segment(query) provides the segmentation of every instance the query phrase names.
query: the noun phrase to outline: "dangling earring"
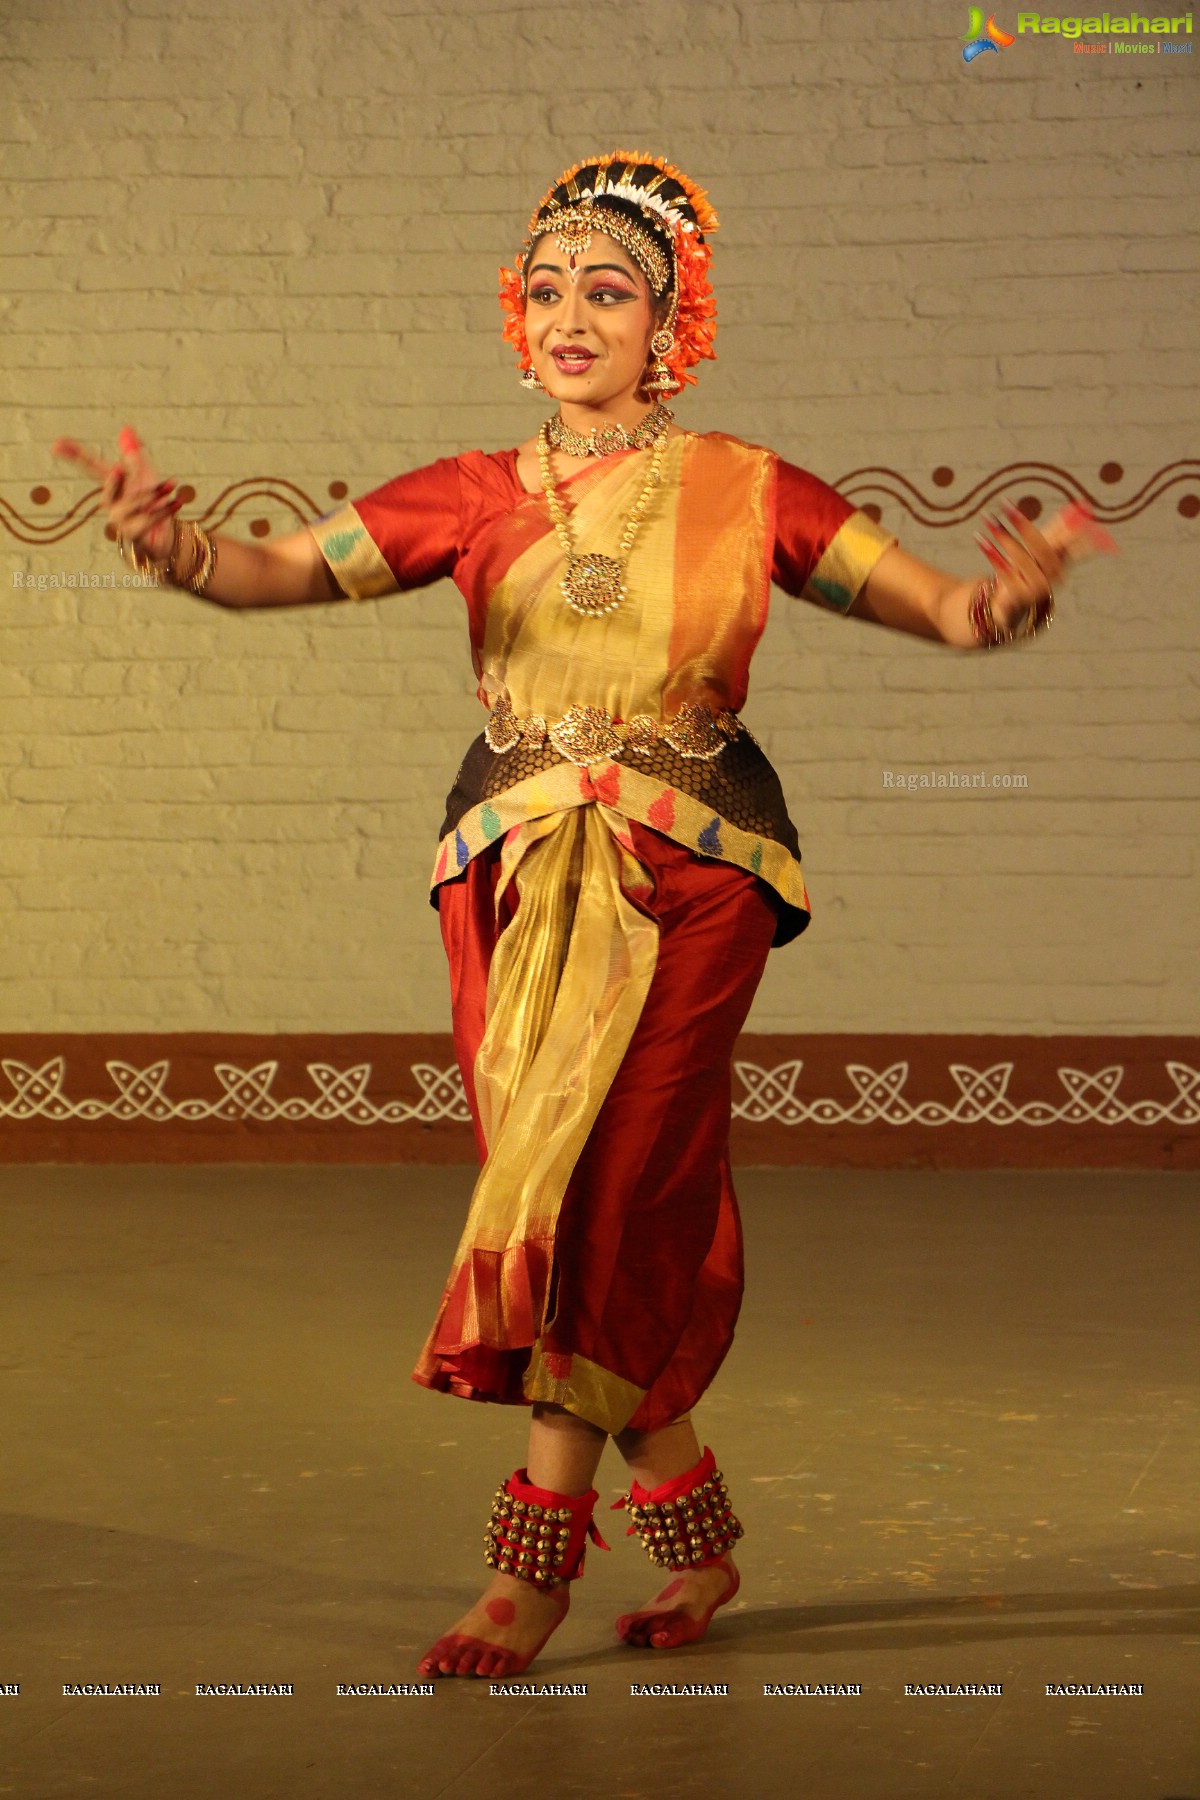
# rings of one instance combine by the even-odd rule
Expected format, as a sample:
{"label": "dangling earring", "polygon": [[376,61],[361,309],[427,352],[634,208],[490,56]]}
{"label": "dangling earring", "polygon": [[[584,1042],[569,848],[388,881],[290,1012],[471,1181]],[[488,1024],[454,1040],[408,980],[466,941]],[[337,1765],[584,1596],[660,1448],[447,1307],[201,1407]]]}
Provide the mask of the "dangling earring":
{"label": "dangling earring", "polygon": [[532,367],[527,370],[520,372],[519,379],[522,386],[526,392],[534,395],[543,394],[547,392],[536,371]]}
{"label": "dangling earring", "polygon": [[647,392],[660,395],[675,392],[679,384],[663,360],[664,356],[674,347],[673,331],[664,327],[656,331],[651,338],[649,347],[655,359],[643,385]]}

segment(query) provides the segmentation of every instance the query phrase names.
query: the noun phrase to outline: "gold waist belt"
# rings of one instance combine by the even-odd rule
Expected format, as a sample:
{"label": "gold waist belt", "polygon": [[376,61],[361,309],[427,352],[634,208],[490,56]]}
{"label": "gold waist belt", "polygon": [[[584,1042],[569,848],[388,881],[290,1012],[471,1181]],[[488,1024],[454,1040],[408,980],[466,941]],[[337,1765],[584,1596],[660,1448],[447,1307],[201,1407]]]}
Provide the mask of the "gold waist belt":
{"label": "gold waist belt", "polygon": [[540,749],[548,740],[564,759],[579,766],[619,756],[624,749],[645,756],[663,742],[685,758],[712,759],[739,733],[738,715],[726,710],[716,713],[700,702],[686,702],[671,720],[661,723],[644,713],[621,722],[602,709],[587,705],[572,706],[559,720],[549,722],[541,715],[517,716],[508,700],[500,697],[494,702],[484,736],[490,750],[502,756],[521,743]]}

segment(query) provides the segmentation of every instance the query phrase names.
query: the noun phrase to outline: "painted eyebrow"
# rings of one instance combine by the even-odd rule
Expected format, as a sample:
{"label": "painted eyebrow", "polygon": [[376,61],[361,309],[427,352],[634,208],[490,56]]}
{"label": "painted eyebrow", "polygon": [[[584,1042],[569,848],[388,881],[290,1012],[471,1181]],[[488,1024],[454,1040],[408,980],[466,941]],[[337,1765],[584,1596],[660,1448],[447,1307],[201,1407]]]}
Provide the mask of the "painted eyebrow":
{"label": "painted eyebrow", "polygon": [[[585,265],[583,272],[588,273],[603,271],[610,271],[620,274],[632,283],[636,280],[631,272],[620,265],[602,263]],[[537,271],[542,270],[559,275],[565,272],[560,265],[552,265],[540,262],[529,271],[530,280]]]}

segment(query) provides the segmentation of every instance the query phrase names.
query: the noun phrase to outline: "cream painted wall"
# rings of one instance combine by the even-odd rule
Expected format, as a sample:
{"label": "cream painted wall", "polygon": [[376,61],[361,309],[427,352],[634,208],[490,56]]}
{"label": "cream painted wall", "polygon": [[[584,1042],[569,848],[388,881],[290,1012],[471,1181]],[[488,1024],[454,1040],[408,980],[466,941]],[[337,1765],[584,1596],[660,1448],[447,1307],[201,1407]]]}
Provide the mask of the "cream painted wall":
{"label": "cream painted wall", "polygon": [[[679,406],[682,422],[766,442],[834,483],[864,466],[889,467],[943,504],[1007,463],[1059,464],[1105,498],[1133,496],[1157,470],[1195,451],[1197,59],[1086,57],[1047,37],[962,64],[962,6],[643,0],[643,5],[331,0],[4,0],[3,25],[0,498],[42,525],[86,492],[48,452],[60,432],[109,444],[132,421],[165,469],[209,497],[243,477],[282,477],[327,505],[331,480],[359,493],[440,453],[513,444],[537,419],[499,339],[494,272],[518,244],[528,209],[566,161],[620,143],[667,153],[707,185],[718,210],[719,362]],[[426,889],[445,790],[480,720],[455,590],[308,611],[238,615],[178,594],[19,586],[29,575],[117,569],[97,526],[34,549],[5,533],[0,609],[0,1023],[6,1031],[443,1029],[449,1022],[440,944]],[[1196,521],[1179,516],[1175,487],[1121,530],[1122,559],[1092,563],[1063,594],[1054,630],[1028,650],[975,658],[776,598],[745,715],[779,765],[800,832],[816,918],[800,942],[774,957],[750,1023],[759,1030],[1146,1032],[1196,1028]],[[883,516],[908,548],[961,573],[983,568],[969,529],[924,530],[888,501]],[[1027,776],[1024,792],[900,793],[884,777],[933,768]],[[238,517],[288,528],[286,509],[257,503]],[[1126,475],[1107,491],[1096,471],[1115,459]],[[956,471],[944,494],[929,479],[938,464]]]}

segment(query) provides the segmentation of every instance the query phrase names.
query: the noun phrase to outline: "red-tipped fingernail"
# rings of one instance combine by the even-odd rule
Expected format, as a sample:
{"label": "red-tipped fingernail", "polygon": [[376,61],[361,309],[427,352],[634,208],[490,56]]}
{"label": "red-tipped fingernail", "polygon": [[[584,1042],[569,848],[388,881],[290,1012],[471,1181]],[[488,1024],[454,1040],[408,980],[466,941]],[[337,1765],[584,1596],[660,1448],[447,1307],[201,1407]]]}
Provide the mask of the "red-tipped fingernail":
{"label": "red-tipped fingernail", "polygon": [[1095,550],[1111,554],[1119,554],[1119,548],[1112,536],[1096,522],[1094,514],[1081,502],[1072,502],[1063,509],[1062,518],[1068,529],[1087,539]]}
{"label": "red-tipped fingernail", "polygon": [[1097,549],[1112,554],[1119,554],[1119,547],[1114,539],[1107,531],[1089,518],[1083,522],[1083,529],[1086,535]]}
{"label": "red-tipped fingernail", "polygon": [[125,452],[134,453],[141,448],[140,441],[137,435],[131,427],[126,426],[122,428],[118,438],[118,444],[120,449]]}

